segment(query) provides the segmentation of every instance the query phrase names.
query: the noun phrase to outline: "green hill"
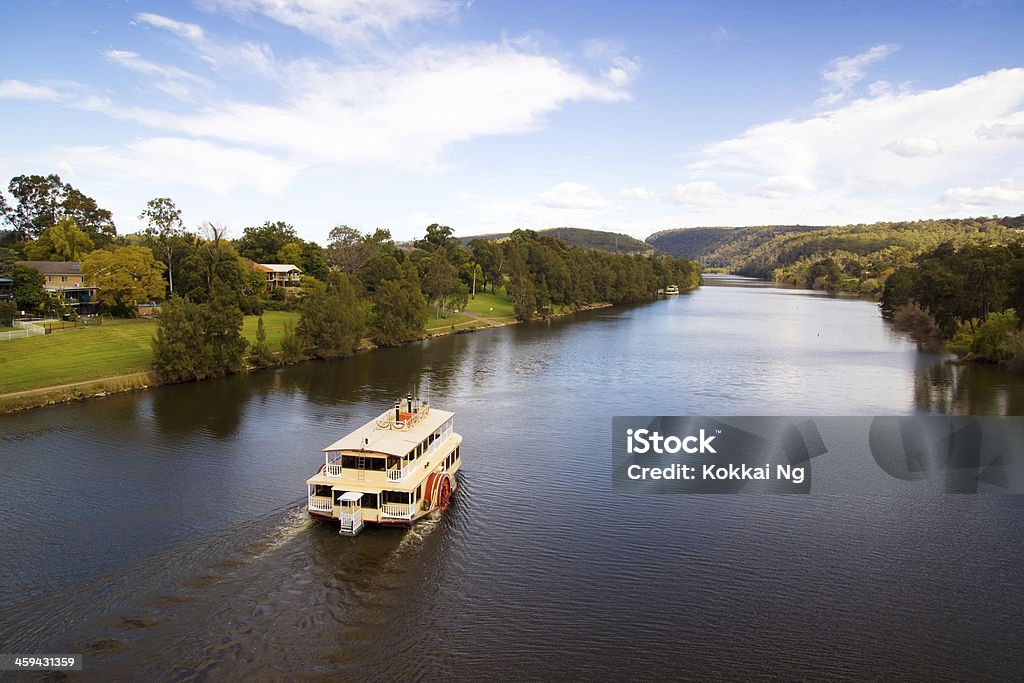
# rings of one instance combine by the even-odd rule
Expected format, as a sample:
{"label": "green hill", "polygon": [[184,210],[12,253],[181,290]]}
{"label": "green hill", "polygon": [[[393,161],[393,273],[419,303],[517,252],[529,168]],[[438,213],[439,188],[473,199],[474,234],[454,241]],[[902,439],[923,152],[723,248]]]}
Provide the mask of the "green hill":
{"label": "green hill", "polygon": [[[656,250],[651,245],[625,234],[578,228],[561,227],[541,230],[536,231],[540,235],[544,235],[560,239],[567,245],[613,253],[631,254],[636,253],[650,253]],[[464,247],[475,239],[502,240],[508,237],[511,232],[468,236],[459,239]]]}
{"label": "green hill", "polygon": [[1019,240],[1024,216],[1010,217],[923,220],[823,227],[803,226],[772,226],[699,228],[666,230],[647,237],[648,244],[675,257],[697,260],[706,268],[716,268],[741,275],[771,279],[820,289],[860,291],[865,294],[877,294],[885,280],[894,269],[912,262],[917,256],[948,242],[957,248],[967,244],[984,243],[1004,243]]}

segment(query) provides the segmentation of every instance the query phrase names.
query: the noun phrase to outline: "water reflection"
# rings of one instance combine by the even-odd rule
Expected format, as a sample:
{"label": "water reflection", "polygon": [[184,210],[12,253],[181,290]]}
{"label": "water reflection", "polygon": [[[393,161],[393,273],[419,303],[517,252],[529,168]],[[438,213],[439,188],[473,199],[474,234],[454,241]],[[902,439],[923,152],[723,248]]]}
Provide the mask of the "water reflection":
{"label": "water reflection", "polygon": [[945,361],[932,364],[916,374],[914,389],[915,405],[919,411],[964,415],[1024,415],[1024,377],[1012,374],[994,365],[964,362]]}

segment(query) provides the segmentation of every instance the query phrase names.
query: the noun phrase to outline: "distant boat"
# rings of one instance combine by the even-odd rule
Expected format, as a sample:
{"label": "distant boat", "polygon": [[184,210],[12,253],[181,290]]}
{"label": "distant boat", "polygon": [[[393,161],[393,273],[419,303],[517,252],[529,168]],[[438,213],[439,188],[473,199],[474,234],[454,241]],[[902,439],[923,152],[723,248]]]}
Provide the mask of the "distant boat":
{"label": "distant boat", "polygon": [[666,295],[679,295],[679,290],[676,285],[670,285],[666,287],[665,292]]}
{"label": "distant boat", "polygon": [[313,517],[339,521],[341,534],[354,535],[360,532],[366,523],[408,527],[431,512],[445,510],[457,486],[456,474],[461,466],[460,446],[463,438],[453,430],[454,413],[433,409],[409,395],[406,399],[324,449],[325,463],[315,475],[307,480],[308,512]]}

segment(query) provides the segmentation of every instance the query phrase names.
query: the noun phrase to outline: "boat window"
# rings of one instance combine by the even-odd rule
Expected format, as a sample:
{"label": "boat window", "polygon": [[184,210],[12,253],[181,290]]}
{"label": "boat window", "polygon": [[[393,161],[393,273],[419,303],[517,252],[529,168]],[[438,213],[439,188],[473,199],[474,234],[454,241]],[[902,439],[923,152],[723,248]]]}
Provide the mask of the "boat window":
{"label": "boat window", "polygon": [[456,447],[455,452],[455,457],[457,461],[460,457],[460,447]]}
{"label": "boat window", "polygon": [[378,494],[374,493],[364,493],[362,499],[361,498],[363,508],[373,509],[377,509],[378,505]]}
{"label": "boat window", "polygon": [[422,485],[418,486],[417,487],[415,493],[415,500],[418,501],[421,499],[421,491]]}

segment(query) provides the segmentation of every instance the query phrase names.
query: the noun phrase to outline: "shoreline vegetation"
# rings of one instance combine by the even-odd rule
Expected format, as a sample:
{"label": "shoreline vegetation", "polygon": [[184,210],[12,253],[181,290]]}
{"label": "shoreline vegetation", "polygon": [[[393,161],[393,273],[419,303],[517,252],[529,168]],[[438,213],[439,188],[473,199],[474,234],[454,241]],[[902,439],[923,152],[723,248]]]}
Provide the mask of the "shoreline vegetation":
{"label": "shoreline vegetation", "polygon": [[[75,382],[22,389],[0,394],[0,415],[93,398],[101,398],[114,394],[148,389],[170,383],[163,382],[153,370],[144,370],[102,377],[95,377]],[[468,309],[460,322],[452,322],[442,319],[431,320],[422,337],[410,339],[407,343],[523,323],[512,315],[486,315]],[[298,361],[284,361],[279,350],[272,352],[274,360],[266,365],[245,365],[240,372],[248,373],[277,368],[313,360],[309,357]],[[574,313],[611,307],[611,303],[596,303],[552,313],[549,318],[563,317]],[[356,350],[360,354],[383,348],[368,338],[362,338]],[[283,326],[278,316],[271,343],[279,346]],[[133,321],[143,325],[147,330],[155,331],[155,321]],[[255,317],[246,319],[246,326],[255,329]],[[70,336],[61,345],[70,347],[75,340]],[[68,330],[55,335],[74,335],[76,330]],[[22,341],[29,344],[37,340],[27,339]],[[485,303],[490,303],[491,299],[484,299]]]}
{"label": "shoreline vegetation", "polygon": [[[278,222],[248,229],[239,240],[227,240],[223,227],[209,226],[205,236],[180,236],[178,256],[153,237],[150,246],[117,246],[90,251],[81,261],[82,279],[99,289],[88,301],[105,315],[80,328],[76,308],[68,306],[60,290],[45,291],[36,263],[14,261],[15,299],[19,306],[42,313],[70,309],[67,322],[50,322],[47,335],[8,341],[0,360],[0,413],[167,384],[204,380],[312,359],[340,359],[371,348],[397,346],[425,338],[557,316],[585,309],[650,300],[671,284],[686,292],[700,286],[701,270],[696,262],[653,253],[611,253],[565,245],[561,240],[529,230],[516,230],[500,241],[474,239],[464,248],[449,227],[431,224],[412,247],[399,248],[384,229],[366,235],[345,226],[334,228],[328,248],[298,243],[292,227]],[[158,321],[135,318],[139,303],[149,297],[160,298]],[[310,272],[281,284],[264,274],[279,272],[260,263],[289,262],[279,270]],[[169,199],[150,202],[152,212],[167,212]],[[23,249],[39,256],[41,237]],[[74,234],[76,226],[64,220],[59,229]],[[289,261],[304,263],[300,270]]]}

